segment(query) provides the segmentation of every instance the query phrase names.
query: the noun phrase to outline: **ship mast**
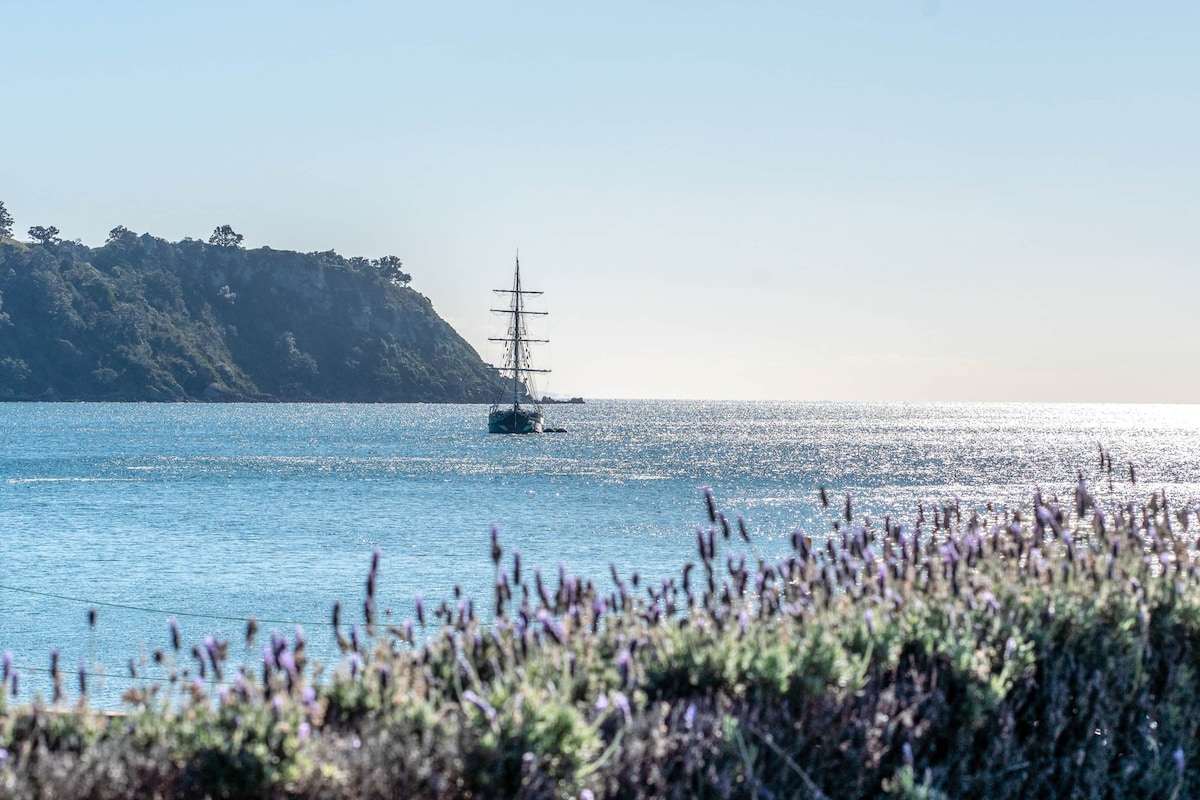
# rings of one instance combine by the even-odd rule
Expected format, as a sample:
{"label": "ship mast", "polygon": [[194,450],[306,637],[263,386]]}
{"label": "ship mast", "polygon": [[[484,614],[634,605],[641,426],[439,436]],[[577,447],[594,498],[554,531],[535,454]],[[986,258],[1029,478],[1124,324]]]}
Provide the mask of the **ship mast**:
{"label": "ship mast", "polygon": [[493,312],[511,314],[508,330],[508,336],[504,338],[489,338],[490,341],[503,342],[505,346],[505,369],[512,369],[512,403],[514,411],[519,408],[520,388],[522,375],[530,373],[549,373],[549,369],[534,369],[522,364],[522,355],[529,362],[527,347],[529,343],[546,343],[547,339],[528,338],[525,334],[525,317],[529,315],[545,316],[547,312],[527,311],[524,306],[524,295],[540,295],[544,292],[521,289],[519,252],[516,258],[513,288],[509,290],[493,290],[498,293],[512,294],[509,309],[492,309]]}
{"label": "ship mast", "polygon": [[513,408],[517,408],[519,404],[519,377],[521,369],[521,344],[522,312],[523,304],[520,280],[519,261],[519,252],[516,257],[512,305],[513,309],[512,330],[512,340],[514,367],[513,372]]}

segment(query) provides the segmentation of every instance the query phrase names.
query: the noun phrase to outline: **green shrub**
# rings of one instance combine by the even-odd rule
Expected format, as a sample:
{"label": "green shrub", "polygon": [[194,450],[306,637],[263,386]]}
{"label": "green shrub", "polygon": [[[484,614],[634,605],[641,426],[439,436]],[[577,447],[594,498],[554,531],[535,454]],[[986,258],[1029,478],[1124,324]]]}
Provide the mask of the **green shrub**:
{"label": "green shrub", "polygon": [[83,709],[0,706],[0,795],[7,797],[393,797],[688,797],[859,798],[1190,797],[1200,791],[1190,767],[1198,755],[1195,720],[1200,719],[1200,584],[1194,535],[1158,495],[1134,513],[1116,510],[1105,523],[1087,503],[1073,512],[1039,502],[1022,513],[950,514],[931,532],[837,520],[824,541],[798,536],[788,558],[750,571],[717,555],[725,545],[714,504],[697,566],[635,594],[619,576],[611,594],[586,580],[562,575],[556,587],[510,587],[497,542],[497,617],[488,623],[473,616],[471,604],[441,606],[424,642],[414,645],[411,625],[393,627],[357,647],[339,633],[346,661],[327,679],[283,639],[272,639],[264,681],[236,672],[217,647],[211,657],[233,681],[217,699],[195,684],[180,697],[147,686],[130,694],[138,709],[115,718]]}

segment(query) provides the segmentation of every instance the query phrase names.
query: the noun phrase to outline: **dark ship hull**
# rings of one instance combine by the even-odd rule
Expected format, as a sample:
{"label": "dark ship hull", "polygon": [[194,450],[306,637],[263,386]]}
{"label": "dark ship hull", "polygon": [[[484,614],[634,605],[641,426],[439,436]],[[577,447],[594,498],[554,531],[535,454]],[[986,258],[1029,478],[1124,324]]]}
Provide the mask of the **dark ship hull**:
{"label": "dark ship hull", "polygon": [[489,413],[488,424],[488,433],[509,433],[513,434],[540,433],[544,432],[544,423],[542,413],[535,409],[513,408],[494,409]]}

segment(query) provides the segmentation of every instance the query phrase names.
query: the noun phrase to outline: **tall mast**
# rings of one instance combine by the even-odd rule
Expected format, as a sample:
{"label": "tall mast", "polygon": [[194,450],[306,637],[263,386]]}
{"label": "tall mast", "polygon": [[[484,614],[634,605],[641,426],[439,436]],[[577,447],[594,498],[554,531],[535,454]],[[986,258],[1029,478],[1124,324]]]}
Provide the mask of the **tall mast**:
{"label": "tall mast", "polygon": [[[522,363],[524,349],[531,343],[546,343],[546,339],[528,337],[524,329],[525,317],[530,315],[543,316],[547,313],[543,311],[527,311],[524,306],[524,295],[541,295],[542,291],[528,291],[521,288],[518,253],[516,259],[514,281],[510,290],[493,290],[498,293],[512,295],[508,309],[492,308],[493,312],[510,315],[509,327],[504,338],[492,338],[488,341],[504,343],[506,360],[505,369],[512,369],[512,404],[515,411],[519,406],[522,374],[527,376],[531,373],[548,373],[549,369],[533,369]],[[502,401],[498,399],[497,406]]]}
{"label": "tall mast", "polygon": [[521,366],[520,358],[521,350],[521,333],[522,311],[523,305],[519,269],[519,251],[516,256],[516,262],[512,306],[514,312],[512,316],[514,364],[513,377],[513,405],[515,410],[519,404],[519,381]]}

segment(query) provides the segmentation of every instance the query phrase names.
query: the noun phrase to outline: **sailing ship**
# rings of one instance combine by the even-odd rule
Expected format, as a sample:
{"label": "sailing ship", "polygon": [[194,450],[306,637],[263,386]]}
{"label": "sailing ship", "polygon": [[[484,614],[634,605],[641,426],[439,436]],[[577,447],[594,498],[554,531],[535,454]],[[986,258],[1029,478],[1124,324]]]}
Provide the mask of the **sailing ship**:
{"label": "sailing ship", "polygon": [[[531,316],[544,316],[546,312],[529,311],[525,307],[525,297],[532,295],[542,295],[541,291],[530,291],[522,288],[518,253],[512,289],[496,289],[496,293],[510,296],[509,308],[491,310],[507,316],[507,333],[506,337],[489,339],[504,344],[504,364],[499,370],[504,379],[500,396],[490,409],[488,420],[488,433],[505,433],[512,434],[541,433],[545,431],[543,415],[532,380],[533,374],[548,373],[549,369],[535,369],[531,367],[529,344],[546,343],[547,339],[532,338],[528,335],[527,318]],[[523,394],[527,402],[522,406]]]}

